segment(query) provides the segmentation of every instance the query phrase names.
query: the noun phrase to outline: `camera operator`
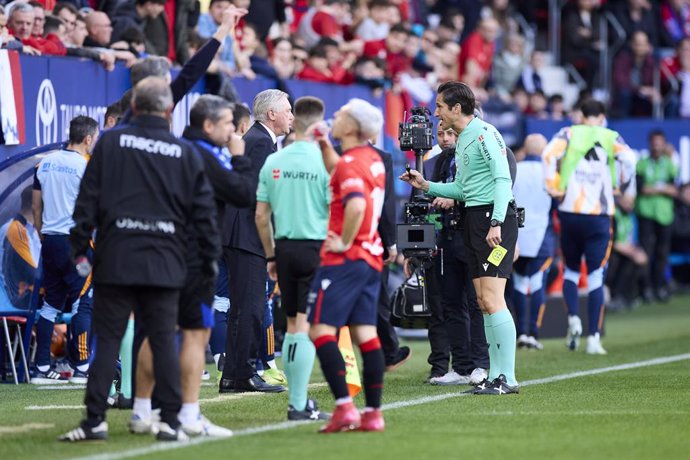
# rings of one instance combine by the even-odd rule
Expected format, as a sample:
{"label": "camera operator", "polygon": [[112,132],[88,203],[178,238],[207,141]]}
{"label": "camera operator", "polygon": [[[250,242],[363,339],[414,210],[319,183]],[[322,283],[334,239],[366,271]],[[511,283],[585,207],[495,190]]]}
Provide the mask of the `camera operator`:
{"label": "camera operator", "polygon": [[515,324],[505,301],[505,291],[506,281],[510,276],[517,237],[518,227],[511,187],[511,179],[505,143],[495,127],[475,117],[475,96],[466,84],[455,81],[443,83],[438,89],[435,114],[445,126],[452,127],[460,133],[456,150],[455,160],[459,168],[454,181],[446,184],[427,181],[418,171],[410,170],[399,177],[403,180],[435,197],[443,197],[465,202],[464,223],[464,241],[467,252],[468,267],[484,317],[485,334],[489,344],[490,370],[489,378],[475,387],[474,393],[495,395],[516,393],[520,390],[514,375],[516,340]]}
{"label": "camera operator", "polygon": [[[490,365],[482,315],[478,305],[475,290],[469,278],[460,220],[460,206],[454,199],[436,198],[431,205],[437,210],[433,215],[438,220],[437,242],[438,252],[434,259],[434,270],[427,272],[427,283],[431,312],[429,320],[429,339],[431,351],[427,362],[432,366],[429,383],[437,385],[449,385],[478,384],[487,377],[486,370]],[[424,171],[432,171],[431,180],[441,182],[452,182],[456,176],[455,149],[458,136],[454,130],[439,123],[437,133],[438,146],[441,150],[440,154],[424,162]],[[406,259],[405,268],[408,276],[409,265]],[[448,365],[452,356],[452,368]]]}

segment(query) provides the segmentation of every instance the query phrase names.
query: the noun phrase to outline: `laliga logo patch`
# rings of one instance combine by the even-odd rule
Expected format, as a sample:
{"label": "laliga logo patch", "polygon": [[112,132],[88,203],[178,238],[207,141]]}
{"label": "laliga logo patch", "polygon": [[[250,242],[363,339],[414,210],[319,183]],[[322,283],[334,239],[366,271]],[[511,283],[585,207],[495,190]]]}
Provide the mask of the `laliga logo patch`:
{"label": "laliga logo patch", "polygon": [[280,169],[273,169],[272,172],[272,176],[274,180],[278,180],[280,177]]}
{"label": "laliga logo patch", "polygon": [[40,146],[52,143],[57,142],[58,138],[58,128],[57,103],[54,88],[50,80],[44,79],[39,88],[37,98],[35,126],[36,124],[36,145]]}

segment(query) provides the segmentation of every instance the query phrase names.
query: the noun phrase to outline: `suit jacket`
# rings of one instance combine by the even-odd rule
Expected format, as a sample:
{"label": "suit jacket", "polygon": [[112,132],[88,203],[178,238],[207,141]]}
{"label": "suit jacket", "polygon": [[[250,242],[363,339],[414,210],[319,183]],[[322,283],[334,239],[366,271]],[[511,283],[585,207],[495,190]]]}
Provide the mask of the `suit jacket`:
{"label": "suit jacket", "polygon": [[378,228],[378,230],[384,246],[385,255],[387,256],[388,248],[396,244],[397,235],[396,216],[396,203],[394,187],[394,181],[392,156],[388,153],[375,147],[374,148],[381,157],[386,171],[385,186],[385,193],[382,213]]}
{"label": "suit jacket", "polygon": [[[255,224],[255,205],[248,208],[237,208],[233,206],[227,206],[222,229],[223,246],[244,250],[261,257],[266,257]],[[254,182],[254,191],[258,182],[259,173],[265,162],[266,158],[277,150],[267,129],[257,121],[247,132],[243,138],[245,142],[245,156],[251,160],[251,169],[246,173]]]}

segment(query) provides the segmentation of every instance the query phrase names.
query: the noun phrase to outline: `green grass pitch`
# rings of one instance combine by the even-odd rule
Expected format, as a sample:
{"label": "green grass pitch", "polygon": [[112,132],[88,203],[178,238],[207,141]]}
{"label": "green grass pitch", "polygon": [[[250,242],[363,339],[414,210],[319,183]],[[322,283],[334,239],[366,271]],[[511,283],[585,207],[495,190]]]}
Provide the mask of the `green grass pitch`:
{"label": "green grass pitch", "polygon": [[[157,443],[152,437],[131,435],[125,430],[130,411],[112,411],[108,413],[109,439],[106,443],[70,445],[56,442],[56,436],[74,427],[83,415],[83,390],[42,390],[30,385],[0,385],[0,459],[85,458],[106,460],[122,458],[209,459],[259,458],[288,459],[425,459],[429,458],[564,459],[644,459],[689,458],[690,439],[690,297],[677,297],[669,304],[644,306],[633,312],[609,315],[604,343],[608,356],[591,356],[566,350],[563,339],[546,340],[543,352],[518,350],[518,379],[525,384],[540,378],[547,382],[524,385],[519,396],[457,396],[465,387],[433,387],[423,383],[428,373],[426,342],[411,342],[413,358],[397,371],[386,375],[384,393],[386,433],[319,435],[317,424],[285,425],[287,395],[219,395],[212,385],[202,389],[202,412],[213,421],[236,431],[234,438],[173,445]],[[332,408],[332,400],[318,368],[317,361],[311,393],[326,410]],[[28,406],[69,406],[65,408],[27,410]],[[638,368],[618,369],[610,367],[639,362]],[[572,374],[600,368],[600,373]],[[663,362],[649,360],[667,357],[677,358]]]}

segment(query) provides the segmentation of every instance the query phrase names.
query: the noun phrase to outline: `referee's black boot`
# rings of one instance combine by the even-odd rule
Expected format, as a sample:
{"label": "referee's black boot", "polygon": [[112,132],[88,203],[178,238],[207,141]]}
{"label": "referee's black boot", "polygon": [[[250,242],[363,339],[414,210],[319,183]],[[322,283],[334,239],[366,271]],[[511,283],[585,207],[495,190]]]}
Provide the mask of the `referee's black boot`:
{"label": "referee's black boot", "polygon": [[235,387],[235,380],[222,378],[220,381],[219,388],[219,393],[232,393],[236,392]]}
{"label": "referee's black boot", "polygon": [[281,385],[272,385],[265,382],[257,373],[250,378],[245,380],[235,380],[235,391],[240,392],[266,392],[277,393],[286,391],[285,387]]}

